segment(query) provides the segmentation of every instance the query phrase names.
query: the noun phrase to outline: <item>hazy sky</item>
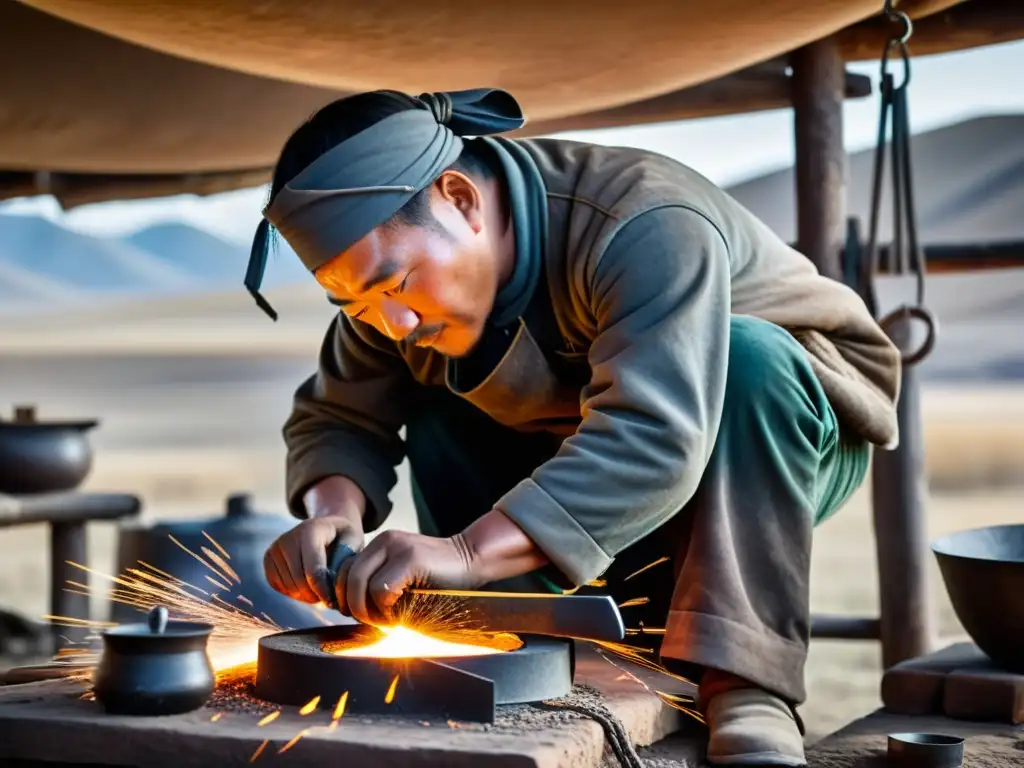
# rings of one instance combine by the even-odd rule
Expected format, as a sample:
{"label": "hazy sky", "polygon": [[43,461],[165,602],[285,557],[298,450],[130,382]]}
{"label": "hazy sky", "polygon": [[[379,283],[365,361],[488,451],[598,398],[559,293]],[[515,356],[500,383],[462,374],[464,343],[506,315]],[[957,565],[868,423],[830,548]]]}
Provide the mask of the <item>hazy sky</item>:
{"label": "hazy sky", "polygon": [[[695,120],[661,125],[564,134],[569,138],[599,143],[639,147],[657,151],[689,164],[720,184],[727,184],[793,163],[791,110],[779,110],[751,115]],[[1024,113],[1024,41],[940,56],[926,57],[914,61],[910,95],[910,111],[913,130],[919,132],[979,115],[998,113]],[[113,233],[129,232],[156,221],[182,220],[237,242],[248,242],[254,230],[265,195],[264,187],[234,192],[206,198],[182,197],[123,203],[108,203],[82,207],[64,215],[50,197],[14,201],[0,207],[0,211],[41,214],[62,222],[66,226],[86,232]],[[872,144],[877,130],[878,102],[877,97],[845,102],[844,125],[848,150],[857,150]],[[877,81],[878,63],[864,63],[849,67]]]}

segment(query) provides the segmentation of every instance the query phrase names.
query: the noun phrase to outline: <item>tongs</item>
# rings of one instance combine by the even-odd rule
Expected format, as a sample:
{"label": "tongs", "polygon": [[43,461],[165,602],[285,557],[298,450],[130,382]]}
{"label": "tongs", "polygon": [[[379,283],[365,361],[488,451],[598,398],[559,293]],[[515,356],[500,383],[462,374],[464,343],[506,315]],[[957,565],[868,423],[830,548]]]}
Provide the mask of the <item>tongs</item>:
{"label": "tongs", "polygon": [[[625,628],[618,607],[610,595],[570,595],[459,590],[416,589],[406,590],[411,599],[457,601],[460,627],[482,631],[545,635],[595,641],[620,642],[625,638]],[[339,569],[346,559],[357,554],[349,547],[336,540],[328,549],[328,568],[330,607],[336,610],[338,606],[334,589]]]}

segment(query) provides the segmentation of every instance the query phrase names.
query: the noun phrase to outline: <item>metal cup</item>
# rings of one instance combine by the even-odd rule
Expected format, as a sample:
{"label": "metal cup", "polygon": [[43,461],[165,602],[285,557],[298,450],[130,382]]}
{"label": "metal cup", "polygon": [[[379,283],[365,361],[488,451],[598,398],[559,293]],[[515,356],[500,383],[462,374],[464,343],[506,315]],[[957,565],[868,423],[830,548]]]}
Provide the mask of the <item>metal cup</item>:
{"label": "metal cup", "polygon": [[888,735],[888,765],[910,768],[959,768],[963,765],[964,749],[964,739],[956,736],[940,734],[916,733],[898,733]]}

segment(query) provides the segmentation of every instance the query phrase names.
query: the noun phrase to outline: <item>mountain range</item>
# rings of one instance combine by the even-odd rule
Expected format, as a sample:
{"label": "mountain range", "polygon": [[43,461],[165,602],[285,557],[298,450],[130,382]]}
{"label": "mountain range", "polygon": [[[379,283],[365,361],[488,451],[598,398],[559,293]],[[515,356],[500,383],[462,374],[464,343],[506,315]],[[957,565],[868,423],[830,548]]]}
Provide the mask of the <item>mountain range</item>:
{"label": "mountain range", "polygon": [[[100,300],[146,296],[163,296],[241,288],[249,253],[249,246],[230,242],[195,227],[179,222],[157,224],[123,237],[103,237],[72,231],[43,217],[0,214],[0,312],[39,308],[43,302],[70,305],[90,304]],[[266,283],[269,287],[298,282],[309,276],[288,246],[282,242],[272,252]]]}

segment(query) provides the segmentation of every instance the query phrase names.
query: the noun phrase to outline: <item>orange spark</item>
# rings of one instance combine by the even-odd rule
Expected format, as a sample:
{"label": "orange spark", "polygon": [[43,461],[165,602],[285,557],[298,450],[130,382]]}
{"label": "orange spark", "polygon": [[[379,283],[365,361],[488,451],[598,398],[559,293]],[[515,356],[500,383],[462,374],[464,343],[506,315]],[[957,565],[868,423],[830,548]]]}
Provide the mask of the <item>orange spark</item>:
{"label": "orange spark", "polygon": [[219,589],[230,592],[231,587],[218,581],[209,575],[205,575],[205,578]]}
{"label": "orange spark", "polygon": [[209,541],[218,549],[225,559],[229,560],[231,559],[229,553],[211,536],[205,531],[201,531],[202,535]]}
{"label": "orange spark", "polygon": [[249,762],[251,763],[255,761],[263,751],[266,747],[269,742],[269,739],[265,739],[256,749],[250,758]]}
{"label": "orange spark", "polygon": [[625,577],[623,581],[627,581],[644,572],[652,568],[665,562],[669,561],[670,557],[664,556],[643,567],[631,574]]}
{"label": "orange spark", "polygon": [[329,732],[335,730],[338,726],[340,721],[336,720],[332,720],[332,721],[327,727],[327,731]]}
{"label": "orange spark", "polygon": [[114,622],[96,621],[78,618],[45,614],[41,617],[52,622],[64,624],[72,626],[95,627],[113,627],[118,625]]}
{"label": "orange spark", "polygon": [[335,721],[339,720],[343,716],[346,706],[349,692],[345,691],[339,698],[332,715],[332,720]]}
{"label": "orange spark", "polygon": [[219,721],[222,717],[223,713],[219,712],[217,713],[216,713],[210,718],[210,722],[215,722]]}
{"label": "orange spark", "polygon": [[303,716],[308,715],[317,709],[320,701],[321,697],[318,695],[305,704],[299,711],[299,714]]}
{"label": "orange spark", "polygon": [[236,583],[241,584],[241,579],[231,567],[220,555],[205,547],[201,547],[202,553],[213,562]]}
{"label": "orange spark", "polygon": [[387,692],[385,696],[385,703],[389,704],[393,702],[396,690],[399,681],[399,677],[397,674],[393,679]]}
{"label": "orange spark", "polygon": [[262,727],[272,722],[278,718],[281,713],[279,709],[263,717],[257,724],[258,727]]}
{"label": "orange spark", "polygon": [[665,635],[667,631],[666,628],[654,628],[644,627],[641,623],[641,626],[637,628],[627,628],[626,633],[628,635]]}
{"label": "orange spark", "polygon": [[172,535],[168,533],[168,538],[180,548],[194,558],[208,569],[215,573],[219,574],[216,569],[200,556],[195,553],[187,547],[185,546]]}
{"label": "orange spark", "polygon": [[307,728],[302,730],[297,734],[288,742],[284,746],[279,749],[278,754],[282,754],[292,747],[302,738],[309,733],[310,729]]}
{"label": "orange spark", "polygon": [[618,608],[624,608],[638,606],[648,604],[650,601],[649,597],[640,597],[627,600],[619,604]]}

